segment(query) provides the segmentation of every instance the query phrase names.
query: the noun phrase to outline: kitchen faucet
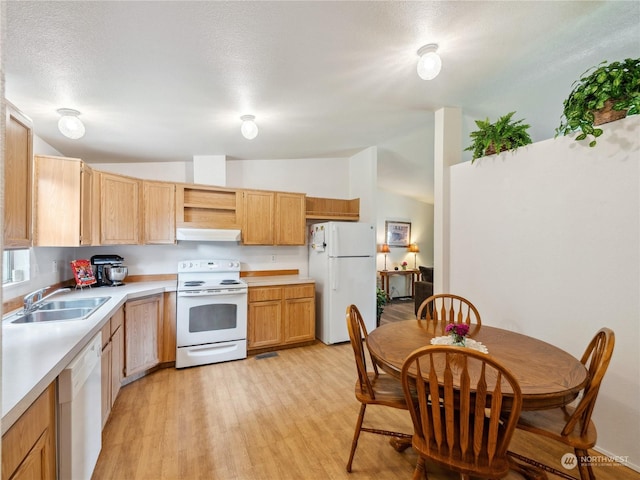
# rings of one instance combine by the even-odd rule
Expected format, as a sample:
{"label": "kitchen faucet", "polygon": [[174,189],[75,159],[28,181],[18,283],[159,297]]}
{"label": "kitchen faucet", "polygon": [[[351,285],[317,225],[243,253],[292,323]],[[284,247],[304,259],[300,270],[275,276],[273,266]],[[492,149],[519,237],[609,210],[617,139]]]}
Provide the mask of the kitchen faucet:
{"label": "kitchen faucet", "polygon": [[23,308],[25,313],[29,313],[37,309],[43,301],[58,293],[66,292],[70,291],[70,288],[62,288],[58,289],[51,293],[43,297],[43,294],[47,291],[49,287],[44,287],[28,294],[24,296],[23,303]]}

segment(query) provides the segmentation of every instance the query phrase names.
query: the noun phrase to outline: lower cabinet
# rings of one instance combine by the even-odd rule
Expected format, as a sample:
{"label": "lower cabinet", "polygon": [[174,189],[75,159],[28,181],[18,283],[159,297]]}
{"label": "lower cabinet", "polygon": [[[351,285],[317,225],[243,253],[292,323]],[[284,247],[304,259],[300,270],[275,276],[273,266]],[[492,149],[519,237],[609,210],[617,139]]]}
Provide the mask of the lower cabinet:
{"label": "lower cabinet", "polygon": [[164,299],[162,293],[125,302],[125,379],[144,372],[160,363],[163,347],[163,311]]}
{"label": "lower cabinet", "polygon": [[124,309],[121,307],[107,322],[103,327],[102,332],[101,380],[102,408],[102,427],[105,425],[120,389],[124,375],[123,373],[124,361]]}
{"label": "lower cabinet", "polygon": [[286,285],[262,287],[250,287],[248,294],[248,351],[259,350],[272,347],[283,347],[315,340],[315,287],[314,283],[304,284]]}
{"label": "lower cabinet", "polygon": [[49,480],[56,480],[56,446],[55,409],[56,404],[55,383],[52,383],[15,423],[2,438],[2,453],[1,476],[2,480],[25,480],[30,479]]}

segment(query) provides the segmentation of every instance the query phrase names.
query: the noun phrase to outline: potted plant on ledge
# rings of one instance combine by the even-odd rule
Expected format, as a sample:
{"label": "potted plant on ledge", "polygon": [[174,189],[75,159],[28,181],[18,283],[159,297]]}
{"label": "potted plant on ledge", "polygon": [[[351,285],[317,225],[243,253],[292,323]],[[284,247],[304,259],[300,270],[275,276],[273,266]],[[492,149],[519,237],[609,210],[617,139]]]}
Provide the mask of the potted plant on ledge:
{"label": "potted plant on ledge", "polygon": [[515,112],[511,112],[499,118],[493,125],[488,119],[474,121],[479,129],[471,133],[472,144],[464,150],[473,152],[472,164],[478,158],[513,149],[532,143],[532,141],[527,131],[531,126],[523,123],[523,119],[515,121],[510,121]]}
{"label": "potted plant on ledge", "polygon": [[596,138],[603,134],[603,130],[595,127],[599,125],[621,119],[628,115],[640,114],[640,58],[608,63],[604,62],[588,70],[572,85],[573,89],[567,98],[563,103],[564,107],[560,125],[556,130],[556,137],[560,135],[567,135],[578,130],[582,131],[574,139],[578,141],[586,139],[590,135],[594,138],[588,145],[593,148],[596,144]]}

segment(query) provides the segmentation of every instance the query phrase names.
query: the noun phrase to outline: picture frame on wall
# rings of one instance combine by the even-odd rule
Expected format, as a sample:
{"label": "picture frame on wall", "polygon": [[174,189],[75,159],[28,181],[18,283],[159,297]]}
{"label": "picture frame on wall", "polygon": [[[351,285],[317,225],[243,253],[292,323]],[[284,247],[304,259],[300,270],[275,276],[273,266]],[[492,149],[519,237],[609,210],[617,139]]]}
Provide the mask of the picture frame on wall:
{"label": "picture frame on wall", "polygon": [[391,247],[408,247],[410,243],[411,233],[411,222],[405,222],[385,221],[385,235],[386,243]]}

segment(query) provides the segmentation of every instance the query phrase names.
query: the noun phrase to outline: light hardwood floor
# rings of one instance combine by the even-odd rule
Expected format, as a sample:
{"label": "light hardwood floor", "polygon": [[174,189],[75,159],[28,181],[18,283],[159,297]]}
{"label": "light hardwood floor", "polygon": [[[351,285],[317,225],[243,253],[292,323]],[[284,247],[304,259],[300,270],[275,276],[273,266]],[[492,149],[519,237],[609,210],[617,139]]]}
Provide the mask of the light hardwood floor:
{"label": "light hardwood floor", "polygon": [[[243,480],[410,479],[417,459],[411,448],[400,454],[389,445],[387,437],[362,432],[351,475],[345,469],[359,407],[353,392],[356,374],[352,350],[349,344],[329,346],[319,344],[280,351],[277,356],[260,359],[252,357],[245,360],[178,370],[169,367],[122,388],[103,433],[103,446],[93,478],[125,480],[144,479],[192,479]],[[373,406],[368,408],[365,424],[412,433],[408,412]],[[542,461],[558,463],[566,449],[548,443],[536,446],[520,432],[516,432],[512,449]],[[596,468],[598,480],[639,479],[640,475],[624,467]],[[454,474],[427,464],[430,480],[444,480],[459,478]],[[518,480],[521,476],[513,472],[506,478]]]}

